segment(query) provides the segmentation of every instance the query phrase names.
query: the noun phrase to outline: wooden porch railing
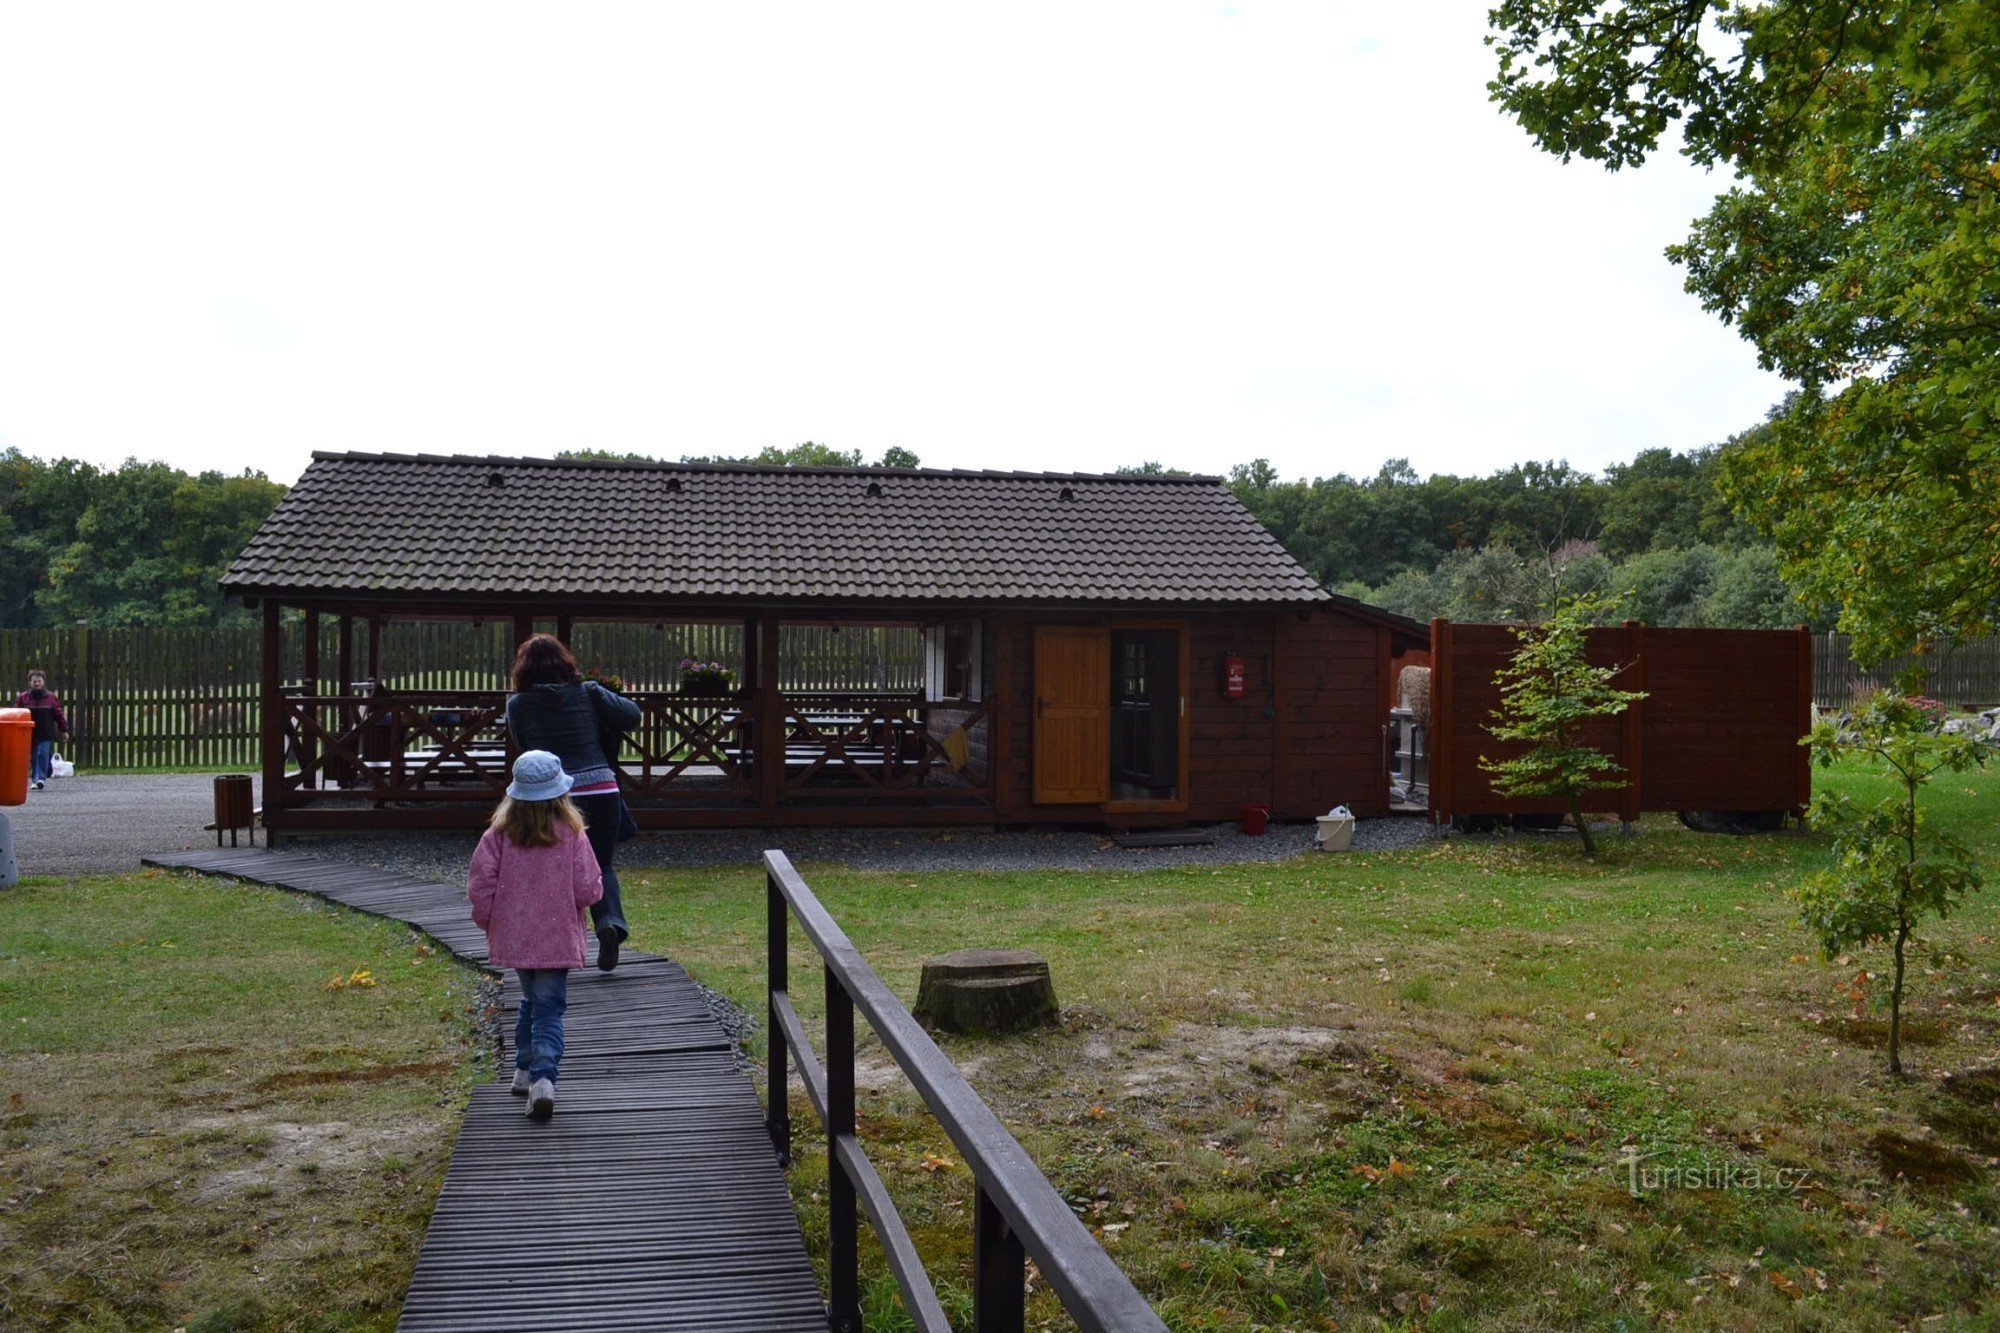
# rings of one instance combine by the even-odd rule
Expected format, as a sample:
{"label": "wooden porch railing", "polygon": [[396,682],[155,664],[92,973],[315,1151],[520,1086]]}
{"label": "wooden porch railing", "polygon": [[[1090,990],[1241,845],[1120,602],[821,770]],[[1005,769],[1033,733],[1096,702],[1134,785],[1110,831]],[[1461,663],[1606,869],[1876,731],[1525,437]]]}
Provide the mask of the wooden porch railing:
{"label": "wooden porch railing", "polygon": [[[288,688],[281,693],[282,804],[303,805],[330,794],[379,802],[435,803],[497,798],[507,783],[513,752],[505,728],[505,691],[451,690],[316,694]],[[892,795],[913,804],[989,798],[992,782],[982,752],[992,705],[976,700],[926,700],[906,692],[780,694],[777,726],[784,735],[778,800],[839,803]],[[641,722],[625,739],[618,759],[625,792],[637,806],[657,808],[687,802],[752,806],[759,804],[761,697],[749,687],[714,699],[666,691],[628,694],[641,709]]]}
{"label": "wooden porch railing", "polygon": [[[980,1333],[1019,1333],[1025,1326],[1026,1262],[1030,1257],[1083,1333],[1164,1333],[1166,1327],[1020,1146],[859,953],[781,851],[766,851],[768,1008],[771,1037],[767,1122],[779,1159],[790,1163],[789,1068],[795,1065],[828,1136],[829,1328],[837,1333],[861,1333],[857,1207],[867,1215],[902,1293],[905,1310],[921,1333],[951,1333],[940,1302],[891,1197],[856,1135],[853,1019],[858,1008],[965,1159],[976,1181],[973,1270],[974,1327]],[[794,915],[824,963],[827,1061],[823,1067],[789,995],[789,922]]]}

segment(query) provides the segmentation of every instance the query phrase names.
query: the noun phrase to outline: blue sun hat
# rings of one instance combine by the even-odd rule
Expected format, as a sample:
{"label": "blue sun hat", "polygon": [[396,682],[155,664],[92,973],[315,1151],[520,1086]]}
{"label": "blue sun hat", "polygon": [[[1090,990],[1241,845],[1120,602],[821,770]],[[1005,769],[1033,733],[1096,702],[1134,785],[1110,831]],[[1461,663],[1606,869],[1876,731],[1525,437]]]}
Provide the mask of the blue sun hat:
{"label": "blue sun hat", "polygon": [[574,783],[574,778],[564,771],[558,755],[544,750],[529,750],[518,755],[513,768],[513,780],[506,790],[507,796],[518,801],[548,801],[567,795]]}

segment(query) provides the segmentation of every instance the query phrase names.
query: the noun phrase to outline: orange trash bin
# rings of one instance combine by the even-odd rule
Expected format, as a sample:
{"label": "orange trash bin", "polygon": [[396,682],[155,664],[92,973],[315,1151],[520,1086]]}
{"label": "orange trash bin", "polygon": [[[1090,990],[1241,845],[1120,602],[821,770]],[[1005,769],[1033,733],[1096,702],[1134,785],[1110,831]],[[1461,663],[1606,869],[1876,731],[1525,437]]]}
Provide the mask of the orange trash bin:
{"label": "orange trash bin", "polygon": [[26,800],[29,780],[34,730],[33,716],[30,710],[22,708],[0,708],[0,805],[22,805]]}

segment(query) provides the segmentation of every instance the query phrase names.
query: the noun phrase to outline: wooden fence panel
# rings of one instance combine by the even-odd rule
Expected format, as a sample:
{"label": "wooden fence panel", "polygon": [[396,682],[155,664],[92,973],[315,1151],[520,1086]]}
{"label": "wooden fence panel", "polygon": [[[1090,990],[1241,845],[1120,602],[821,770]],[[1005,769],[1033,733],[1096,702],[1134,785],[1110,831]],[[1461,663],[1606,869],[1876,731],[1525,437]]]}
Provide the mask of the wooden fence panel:
{"label": "wooden fence panel", "polygon": [[[1589,631],[1586,650],[1593,664],[1624,667],[1614,685],[1645,690],[1648,696],[1619,717],[1594,722],[1579,739],[1623,765],[1632,787],[1586,796],[1586,808],[1632,818],[1641,810],[1798,811],[1810,800],[1810,776],[1799,741],[1810,725],[1812,678],[1810,647],[1803,632],[1609,627]],[[1511,660],[1517,641],[1510,626],[1433,622],[1433,713],[1430,731],[1431,811],[1434,820],[1471,815],[1555,814],[1564,810],[1561,801],[1505,797],[1494,791],[1480,760],[1509,758],[1521,749],[1494,740],[1489,726],[1502,698],[1498,673]]]}

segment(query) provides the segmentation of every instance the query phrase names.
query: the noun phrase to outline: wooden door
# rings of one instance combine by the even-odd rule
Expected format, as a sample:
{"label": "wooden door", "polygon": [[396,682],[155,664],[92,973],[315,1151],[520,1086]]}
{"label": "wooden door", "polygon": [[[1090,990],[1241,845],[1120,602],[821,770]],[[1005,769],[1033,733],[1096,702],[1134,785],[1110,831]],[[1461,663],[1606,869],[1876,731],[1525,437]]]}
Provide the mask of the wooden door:
{"label": "wooden door", "polygon": [[1042,804],[1101,803],[1109,799],[1110,763],[1110,633],[1103,627],[1037,626],[1035,634],[1033,760],[1033,800]]}

